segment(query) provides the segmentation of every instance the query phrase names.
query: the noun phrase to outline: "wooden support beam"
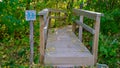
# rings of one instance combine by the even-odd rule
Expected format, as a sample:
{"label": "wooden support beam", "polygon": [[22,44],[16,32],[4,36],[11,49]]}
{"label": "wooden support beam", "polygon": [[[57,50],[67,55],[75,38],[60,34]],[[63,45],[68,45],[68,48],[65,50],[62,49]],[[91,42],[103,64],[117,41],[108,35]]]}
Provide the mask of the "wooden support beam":
{"label": "wooden support beam", "polygon": [[98,49],[98,45],[99,35],[100,23],[100,17],[99,14],[96,18],[95,24],[94,29],[95,27],[95,32],[93,40],[93,43],[92,52],[94,56],[94,63],[98,62],[97,61],[97,57]]}
{"label": "wooden support beam", "polygon": [[46,23],[46,25],[44,27],[44,32],[45,44],[45,49],[46,47],[46,46],[48,34],[49,22],[50,18],[48,16]]}
{"label": "wooden support beam", "polygon": [[93,34],[95,34],[95,30],[92,28],[81,22],[77,20],[75,22],[79,25],[81,26],[88,31]]}
{"label": "wooden support beam", "polygon": [[44,25],[44,29],[43,27],[44,33],[44,40],[46,41],[44,41],[46,44],[47,35],[46,37],[47,34],[49,22],[49,16],[48,18],[49,14],[49,9],[45,9],[41,11],[38,13],[38,15],[43,17]]}
{"label": "wooden support beam", "polygon": [[[93,39],[93,43],[92,52],[93,53],[92,58],[92,62],[93,60],[93,55],[94,57],[94,63],[98,62],[97,61],[98,44],[99,35],[100,21],[100,16],[102,16],[102,14],[100,13],[90,11],[79,9],[75,9],[73,10],[74,14],[75,14],[80,16],[80,20],[76,20],[75,22],[77,22],[75,23],[73,23],[72,30],[74,33],[76,28],[76,24],[77,23],[79,26],[79,38],[82,42],[82,34],[83,28],[85,29],[94,35]],[[39,13],[40,17],[40,64],[43,65],[44,63],[45,48],[45,43],[47,39],[47,30],[48,32],[47,28],[48,30],[48,25],[50,25],[51,18],[57,19],[66,18],[66,16],[62,17],[61,15],[60,17],[60,13],[67,13],[61,10],[47,9],[46,9],[44,10]],[[83,23],[83,17],[88,17],[88,18],[96,20],[95,23],[94,29]],[[59,14],[59,16],[51,16],[51,12],[54,12]],[[80,59],[80,61],[83,61],[83,59]],[[73,59],[75,59],[74,57]],[[57,58],[56,60],[58,60]],[[54,59],[55,61],[55,58]]]}
{"label": "wooden support beam", "polygon": [[[83,29],[82,26],[79,26],[79,38],[82,43],[82,33]],[[83,23],[83,16],[80,16],[80,22]]]}
{"label": "wooden support beam", "polygon": [[45,49],[45,45],[44,32],[44,23],[45,25],[44,21],[43,16],[40,16],[40,64],[43,65],[44,63],[44,57]]}

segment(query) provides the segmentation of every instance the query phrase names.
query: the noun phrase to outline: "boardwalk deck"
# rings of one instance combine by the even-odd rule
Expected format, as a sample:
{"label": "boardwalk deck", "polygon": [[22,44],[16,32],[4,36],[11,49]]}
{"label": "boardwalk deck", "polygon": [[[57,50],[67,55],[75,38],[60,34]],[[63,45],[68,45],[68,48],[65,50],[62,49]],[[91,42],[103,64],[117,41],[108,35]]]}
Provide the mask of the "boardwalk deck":
{"label": "boardwalk deck", "polygon": [[45,59],[44,61],[45,65],[50,65],[54,66],[67,65],[79,66],[94,65],[94,57],[84,45],[84,44],[81,43],[81,42],[72,31],[72,30],[71,26],[66,26],[68,27],[57,28],[53,30],[54,29],[49,29],[47,42],[45,52]]}

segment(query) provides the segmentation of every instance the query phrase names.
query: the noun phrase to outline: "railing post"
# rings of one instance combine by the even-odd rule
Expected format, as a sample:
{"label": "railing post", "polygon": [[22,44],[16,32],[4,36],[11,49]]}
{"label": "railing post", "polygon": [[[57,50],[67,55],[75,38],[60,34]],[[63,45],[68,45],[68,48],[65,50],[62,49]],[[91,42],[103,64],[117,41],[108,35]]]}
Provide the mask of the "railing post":
{"label": "railing post", "polygon": [[[79,26],[79,33],[78,37],[81,42],[82,42],[82,34],[83,30],[82,26]],[[83,16],[81,14],[80,18],[80,22],[83,23]],[[80,4],[80,9],[84,8],[83,7],[83,3]],[[82,0],[82,2],[83,2],[83,1]]]}
{"label": "railing post", "polygon": [[40,15],[40,64],[43,65],[44,63],[44,55],[45,49],[45,45],[44,32],[44,23],[45,25],[43,15]]}
{"label": "railing post", "polygon": [[[82,26],[79,26],[79,36],[78,36],[81,42],[82,42],[82,34],[83,30]],[[80,22],[83,23],[83,16],[80,16]]]}
{"label": "railing post", "polygon": [[98,44],[99,36],[100,22],[100,16],[97,16],[96,19],[94,29],[95,27],[95,33],[93,39],[93,43],[92,52],[94,56],[94,63],[98,62],[97,61],[98,48]]}

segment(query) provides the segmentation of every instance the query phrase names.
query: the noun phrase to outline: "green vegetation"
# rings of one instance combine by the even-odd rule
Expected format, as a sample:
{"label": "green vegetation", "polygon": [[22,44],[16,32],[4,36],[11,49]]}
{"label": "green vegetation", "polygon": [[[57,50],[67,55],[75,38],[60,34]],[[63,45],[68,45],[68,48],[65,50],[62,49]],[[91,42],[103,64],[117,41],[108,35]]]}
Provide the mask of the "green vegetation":
{"label": "green vegetation", "polygon": [[[29,66],[30,47],[29,44],[29,22],[26,22],[25,19],[25,10],[28,9],[34,9],[38,12],[45,8],[49,8],[62,9],[67,11],[71,11],[72,8],[79,8],[79,6],[83,1],[81,0],[2,0],[4,1],[0,2],[0,67],[5,68],[28,68]],[[104,15],[101,20],[101,25],[99,41],[99,48],[98,63],[106,64],[111,68],[119,68],[120,66],[120,1],[118,0],[84,0],[84,3],[83,9],[104,13]],[[34,66],[38,66],[39,60],[39,20],[37,19],[34,23],[34,52],[35,50],[34,57]],[[66,24],[70,24],[71,23],[73,18],[71,14],[71,12],[69,12],[69,16],[67,20],[66,21],[71,22]],[[56,24],[54,27],[58,26],[60,24]],[[91,45],[91,43],[88,43],[88,45]],[[89,39],[89,38],[90,37],[86,38]],[[85,20],[88,21],[90,20]],[[38,16],[37,17],[38,19]]]}

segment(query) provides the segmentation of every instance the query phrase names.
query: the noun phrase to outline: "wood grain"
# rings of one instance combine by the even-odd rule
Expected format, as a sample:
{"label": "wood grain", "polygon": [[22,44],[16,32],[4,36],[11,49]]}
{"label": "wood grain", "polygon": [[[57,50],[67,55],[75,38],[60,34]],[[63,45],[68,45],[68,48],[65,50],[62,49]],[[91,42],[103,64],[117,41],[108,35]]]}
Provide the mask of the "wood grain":
{"label": "wood grain", "polygon": [[44,21],[43,16],[40,16],[40,64],[44,64],[44,52],[45,50],[44,51],[45,46],[45,42],[44,33]]}
{"label": "wood grain", "polygon": [[93,65],[93,56],[89,51],[84,45],[76,36],[72,31],[71,27],[72,28],[73,27],[67,26],[69,27],[62,28],[58,28],[53,31],[55,32],[51,32],[54,30],[51,31],[49,30],[47,42],[45,53],[45,61],[44,59],[45,65],[53,65],[57,66],[62,65],[72,65],[79,66],[86,65],[84,66],[89,65]]}
{"label": "wood grain", "polygon": [[83,15],[85,17],[96,20],[96,17],[99,16],[103,16],[103,14],[101,13],[91,11],[79,9],[73,9],[73,13],[78,16]]}
{"label": "wood grain", "polygon": [[[83,28],[80,24],[79,26],[79,36],[78,36],[81,42],[82,42],[82,36]],[[80,22],[83,23],[83,16],[80,16]]]}
{"label": "wood grain", "polygon": [[94,56],[94,63],[98,62],[97,61],[98,46],[99,36],[100,23],[100,16],[97,16],[96,19],[94,29],[95,27],[95,33],[93,39],[93,43],[92,52]]}
{"label": "wood grain", "polygon": [[76,23],[81,26],[88,31],[93,34],[95,34],[95,30],[87,25],[83,23],[78,20],[76,20]]}

